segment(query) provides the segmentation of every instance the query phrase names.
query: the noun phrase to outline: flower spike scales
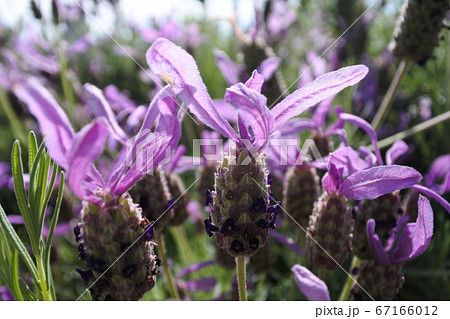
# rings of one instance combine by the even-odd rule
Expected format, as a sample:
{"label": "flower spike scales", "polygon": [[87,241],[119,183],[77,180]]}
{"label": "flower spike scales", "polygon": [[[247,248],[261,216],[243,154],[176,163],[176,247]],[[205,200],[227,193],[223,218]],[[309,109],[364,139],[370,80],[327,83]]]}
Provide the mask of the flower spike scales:
{"label": "flower spike scales", "polygon": [[229,123],[218,111],[207,91],[194,60],[187,52],[166,39],[161,38],[155,41],[147,53],[147,61],[153,72],[163,78],[170,78],[172,88],[177,95],[201,121],[230,140],[235,147],[229,154],[225,154],[217,170],[215,180],[215,189],[209,193],[206,202],[212,206],[211,219],[204,221],[208,235],[215,235],[217,243],[233,256],[250,256],[265,244],[269,230],[275,228],[274,221],[278,203],[272,199],[268,180],[269,173],[267,168],[264,148],[269,142],[270,136],[291,118],[299,115],[319,102],[360,81],[369,71],[362,65],[347,67],[324,75],[293,93],[269,110],[266,97],[260,93],[264,79],[262,75],[255,71],[245,84],[239,83],[228,88],[225,95],[225,100],[236,108],[237,123],[238,131],[234,130]]}
{"label": "flower spike scales", "polygon": [[167,99],[173,99],[170,87],[160,91],[149,106],[146,116],[137,136],[128,143],[114,164],[109,176],[102,176],[94,165],[94,160],[101,154],[106,138],[110,135],[125,145],[119,129],[108,114],[99,110],[99,117],[75,134],[65,113],[45,88],[36,80],[22,82],[16,89],[19,98],[27,104],[31,112],[37,119],[51,156],[67,171],[67,180],[70,188],[74,194],[83,200],[81,214],[82,222],[74,229],[80,258],[86,262],[87,270],[77,269],[85,283],[89,284],[92,297],[96,300],[138,300],[154,286],[160,262],[154,253],[153,230],[151,224],[142,214],[142,209],[134,203],[127,191],[147,173],[152,173],[161,161],[165,159],[168,148],[174,149],[178,143],[179,122]]}

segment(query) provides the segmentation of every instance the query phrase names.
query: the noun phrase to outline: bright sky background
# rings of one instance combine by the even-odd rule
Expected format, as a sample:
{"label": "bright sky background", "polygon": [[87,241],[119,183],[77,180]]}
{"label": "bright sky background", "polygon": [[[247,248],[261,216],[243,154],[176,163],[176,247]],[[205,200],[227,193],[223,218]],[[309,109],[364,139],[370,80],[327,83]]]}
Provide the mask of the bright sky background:
{"label": "bright sky background", "polygon": [[[209,18],[216,19],[222,19],[232,17],[234,6],[237,6],[238,18],[239,23],[245,27],[251,24],[254,18],[254,4],[262,4],[262,0],[243,0],[239,1],[231,0],[207,0],[205,8],[198,0],[121,0],[120,3],[122,13],[130,20],[138,24],[147,26],[151,18],[163,18],[171,17],[177,19],[187,17],[196,17],[206,14]],[[14,26],[21,19],[25,22],[34,20],[31,13],[29,0],[0,0],[0,24]],[[110,12],[109,3],[104,2],[100,6],[100,17],[99,22],[103,27],[108,28],[112,27],[113,21]],[[41,5],[44,15],[51,16],[51,0],[34,0]],[[226,29],[230,26],[224,22],[221,27]],[[68,3],[75,2],[72,0],[63,0]]]}

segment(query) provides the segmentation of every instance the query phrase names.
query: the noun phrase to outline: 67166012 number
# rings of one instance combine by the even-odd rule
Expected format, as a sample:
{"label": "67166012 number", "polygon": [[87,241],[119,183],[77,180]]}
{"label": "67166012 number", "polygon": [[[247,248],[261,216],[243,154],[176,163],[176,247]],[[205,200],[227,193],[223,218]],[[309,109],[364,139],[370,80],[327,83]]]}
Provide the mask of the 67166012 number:
{"label": "67166012 number", "polygon": [[382,306],[376,306],[376,315],[413,315],[437,316],[437,310],[438,310],[437,306]]}

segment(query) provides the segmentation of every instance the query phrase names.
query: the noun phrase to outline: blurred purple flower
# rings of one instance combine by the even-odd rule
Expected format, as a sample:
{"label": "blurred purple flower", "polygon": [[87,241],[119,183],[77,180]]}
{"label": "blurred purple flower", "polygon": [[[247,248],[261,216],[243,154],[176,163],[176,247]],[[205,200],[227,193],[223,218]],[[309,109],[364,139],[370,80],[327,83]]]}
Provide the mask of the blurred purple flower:
{"label": "blurred purple flower", "polygon": [[3,301],[14,301],[14,299],[9,290],[7,286],[0,286],[0,296]]}

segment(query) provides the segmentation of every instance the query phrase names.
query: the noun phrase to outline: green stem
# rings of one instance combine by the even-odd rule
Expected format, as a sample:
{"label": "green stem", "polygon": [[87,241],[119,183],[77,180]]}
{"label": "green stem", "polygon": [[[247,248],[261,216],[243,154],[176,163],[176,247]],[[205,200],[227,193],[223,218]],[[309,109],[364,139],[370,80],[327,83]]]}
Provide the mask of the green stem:
{"label": "green stem", "polygon": [[155,235],[158,246],[158,254],[162,264],[164,271],[165,277],[166,277],[169,290],[169,292],[172,298],[179,301],[180,297],[178,291],[174,283],[173,276],[168,264],[166,247],[163,235],[160,231],[156,231]]}
{"label": "green stem", "polygon": [[404,131],[398,133],[384,139],[378,142],[378,145],[380,149],[391,145],[395,143],[396,141],[404,139],[434,126],[442,122],[446,121],[450,119],[450,111],[441,114],[417,125]]}
{"label": "green stem", "polygon": [[2,105],[8,119],[10,123],[11,128],[13,131],[15,135],[20,141],[23,145],[27,145],[28,141],[27,138],[27,134],[23,131],[24,126],[22,122],[20,121],[16,115],[10,102],[5,91],[4,91],[2,87],[0,87],[0,104]]}
{"label": "green stem", "polygon": [[409,60],[403,59],[400,63],[395,74],[386,94],[383,99],[379,108],[371,124],[375,131],[380,126],[382,122],[393,102],[400,83],[403,76],[406,72],[411,63]]}
{"label": "green stem", "polygon": [[36,255],[36,261],[38,269],[39,277],[39,284],[38,282],[41,292],[41,293],[45,301],[51,301],[53,300],[52,295],[50,291],[47,286],[47,279],[45,274],[45,270],[43,262],[43,258],[39,255]]}
{"label": "green stem", "polygon": [[170,232],[172,236],[173,236],[178,247],[182,258],[183,260],[183,264],[186,265],[191,265],[195,263],[195,261],[192,256],[192,250],[189,245],[184,228],[180,225],[181,226],[174,227],[170,227]]}
{"label": "green stem", "polygon": [[244,256],[240,256],[235,258],[236,262],[236,267],[238,283],[239,300],[242,301],[247,301],[247,296],[246,279],[245,258]]}
{"label": "green stem", "polygon": [[354,282],[354,277],[350,274],[352,274],[353,269],[358,267],[361,261],[357,256],[354,256],[352,260],[350,268],[349,275],[347,278],[346,282],[343,287],[340,295],[338,300],[340,301],[344,301],[348,299],[351,289],[352,285]]}

